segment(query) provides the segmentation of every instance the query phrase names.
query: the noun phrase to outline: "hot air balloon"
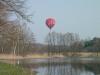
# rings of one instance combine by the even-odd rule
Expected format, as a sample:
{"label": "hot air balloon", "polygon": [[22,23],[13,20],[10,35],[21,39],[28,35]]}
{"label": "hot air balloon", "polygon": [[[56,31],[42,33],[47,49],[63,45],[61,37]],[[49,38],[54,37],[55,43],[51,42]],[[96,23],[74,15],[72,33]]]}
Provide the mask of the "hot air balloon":
{"label": "hot air balloon", "polygon": [[46,19],[46,26],[50,29],[52,29],[54,27],[55,23],[55,19],[51,18],[47,18],[49,19]]}

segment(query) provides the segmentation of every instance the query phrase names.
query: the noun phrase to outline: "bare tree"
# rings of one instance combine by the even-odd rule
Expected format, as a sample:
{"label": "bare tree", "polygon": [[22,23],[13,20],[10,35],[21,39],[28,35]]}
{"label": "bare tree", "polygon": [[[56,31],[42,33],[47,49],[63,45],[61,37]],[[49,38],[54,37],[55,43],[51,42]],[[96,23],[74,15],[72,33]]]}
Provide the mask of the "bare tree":
{"label": "bare tree", "polygon": [[80,39],[78,34],[74,33],[68,33],[70,32],[63,34],[64,33],[59,33],[53,32],[48,35],[46,40],[50,48],[53,48],[51,50],[53,53],[56,52],[60,54],[65,51],[71,50],[74,46],[75,49],[76,46],[73,44],[77,43],[77,47],[79,47],[80,45]]}
{"label": "bare tree", "polygon": [[[9,15],[7,16],[12,15],[12,13],[16,14],[16,15],[19,19],[24,20],[28,22],[31,22],[32,23],[31,19],[28,17],[33,14],[28,14],[27,16],[27,9],[28,9],[25,5],[26,0],[0,0],[0,4],[3,4],[1,5],[1,8],[4,8],[2,10],[7,12],[4,14],[8,15],[7,14]],[[2,7],[3,6],[5,6],[5,10],[4,7]]]}
{"label": "bare tree", "polygon": [[[24,6],[25,0],[0,0],[0,44],[1,42],[0,47],[1,48],[0,51],[4,53],[9,52],[11,53],[12,52],[15,54],[22,53],[26,51],[26,47],[27,48],[27,52],[31,50],[33,50],[33,46],[32,45],[33,45],[34,41],[34,36],[32,31],[30,30],[29,29],[26,25],[26,22],[24,21],[30,22],[32,21],[28,18],[28,14],[27,16],[25,12],[26,11]],[[33,44],[31,45],[29,44]]]}

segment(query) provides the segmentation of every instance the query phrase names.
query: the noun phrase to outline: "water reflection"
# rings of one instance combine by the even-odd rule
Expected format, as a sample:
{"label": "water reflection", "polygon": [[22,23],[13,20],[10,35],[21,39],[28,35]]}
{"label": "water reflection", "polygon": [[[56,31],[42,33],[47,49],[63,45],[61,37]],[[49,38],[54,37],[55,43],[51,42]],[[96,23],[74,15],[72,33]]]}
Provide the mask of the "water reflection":
{"label": "water reflection", "polygon": [[91,60],[96,62],[92,62],[85,60],[84,62],[82,61],[76,61],[76,58],[75,60],[71,60],[71,63],[70,60],[65,61],[65,59],[58,59],[60,60],[56,59],[55,58],[55,62],[54,60],[50,60],[48,64],[48,59],[30,59],[28,60],[20,60],[20,63],[22,64],[20,64],[22,67],[31,69],[31,71],[36,72],[36,75],[100,75],[100,64],[99,60],[98,62],[94,60]]}
{"label": "water reflection", "polygon": [[[75,65],[76,64],[72,65],[72,64],[64,64],[64,65],[60,65],[59,63],[58,65],[43,66],[43,67],[39,67],[39,68],[37,68],[38,74],[37,75],[95,75],[93,72],[86,69],[84,66]],[[75,66],[74,65],[75,65]]]}

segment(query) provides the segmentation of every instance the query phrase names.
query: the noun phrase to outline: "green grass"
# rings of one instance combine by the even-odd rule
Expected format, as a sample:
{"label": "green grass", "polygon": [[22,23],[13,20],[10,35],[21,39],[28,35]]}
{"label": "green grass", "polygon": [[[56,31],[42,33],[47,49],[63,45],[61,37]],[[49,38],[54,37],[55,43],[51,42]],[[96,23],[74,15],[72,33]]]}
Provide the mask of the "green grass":
{"label": "green grass", "polygon": [[0,75],[30,75],[30,72],[27,70],[20,68],[22,67],[11,65],[12,64],[1,63],[0,61]]}

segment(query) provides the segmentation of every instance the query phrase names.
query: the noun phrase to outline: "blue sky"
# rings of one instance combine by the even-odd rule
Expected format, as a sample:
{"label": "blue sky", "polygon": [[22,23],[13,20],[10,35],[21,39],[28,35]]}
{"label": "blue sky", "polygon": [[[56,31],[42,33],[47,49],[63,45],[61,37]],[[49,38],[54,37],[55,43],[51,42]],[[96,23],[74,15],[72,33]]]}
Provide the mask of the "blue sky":
{"label": "blue sky", "polygon": [[34,33],[35,37],[37,41],[38,42],[39,42],[43,43],[45,38],[49,31],[50,30],[46,27],[45,22],[46,18],[51,17],[55,18],[56,22],[56,24],[52,30],[53,31],[65,33],[68,32],[77,33],[79,34],[81,38],[85,39],[86,38],[91,37],[91,38],[96,36],[99,37],[100,37],[100,0],[28,0],[27,2],[27,6],[29,6],[29,12],[34,14],[33,18],[34,24],[29,25],[29,26]]}

